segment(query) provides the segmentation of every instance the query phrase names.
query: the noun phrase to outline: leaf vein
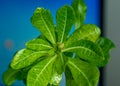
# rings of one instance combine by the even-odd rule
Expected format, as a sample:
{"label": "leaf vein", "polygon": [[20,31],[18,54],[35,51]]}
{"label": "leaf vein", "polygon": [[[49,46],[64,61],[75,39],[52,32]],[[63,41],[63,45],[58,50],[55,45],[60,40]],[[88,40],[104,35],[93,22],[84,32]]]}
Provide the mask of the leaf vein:
{"label": "leaf vein", "polygon": [[49,67],[49,65],[57,56],[56,54],[44,67],[40,72],[37,77],[33,85],[33,86],[37,86],[34,84],[36,84],[36,80],[37,82],[40,75],[41,75],[46,68],[48,65]]}
{"label": "leaf vein", "polygon": [[75,68],[84,76],[87,81],[89,85],[90,86],[91,86],[90,83],[90,82],[87,77],[82,70],[75,65],[75,64],[70,61],[68,63],[70,64]]}
{"label": "leaf vein", "polygon": [[63,38],[65,33],[66,26],[67,18],[67,8],[66,8],[65,12],[66,16],[65,14],[65,19],[64,24],[65,22],[63,29],[61,40],[61,44],[63,42]]}
{"label": "leaf vein", "polygon": [[54,43],[55,43],[55,41],[53,37],[51,32],[50,32],[49,28],[46,23],[45,20],[41,14],[41,18],[46,28],[49,33],[50,36]]}

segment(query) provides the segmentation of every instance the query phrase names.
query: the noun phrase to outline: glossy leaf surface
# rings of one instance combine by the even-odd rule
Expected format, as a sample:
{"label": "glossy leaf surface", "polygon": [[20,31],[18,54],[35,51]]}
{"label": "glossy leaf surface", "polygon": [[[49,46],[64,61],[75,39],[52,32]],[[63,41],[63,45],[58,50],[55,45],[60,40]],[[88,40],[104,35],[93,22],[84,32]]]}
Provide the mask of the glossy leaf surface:
{"label": "glossy leaf surface", "polygon": [[77,30],[76,29],[74,33],[73,31],[73,33],[68,39],[66,43],[66,45],[72,42],[77,41],[82,39],[86,39],[94,42],[97,40],[101,33],[100,29],[95,25],[87,24],[88,25],[84,25],[79,28]]}
{"label": "glossy leaf surface", "polygon": [[75,18],[75,22],[74,20],[75,25],[75,29],[77,29],[82,25],[83,25],[86,15],[86,12],[87,8],[85,3],[84,0],[74,0],[72,4],[73,10],[74,8]]}
{"label": "glossy leaf surface", "polygon": [[31,69],[28,74],[27,81],[27,86],[47,86],[47,84],[48,84],[51,77],[52,71],[52,67],[53,63],[55,60],[57,56],[55,54],[55,56],[51,58],[51,57],[48,58],[40,62]]}
{"label": "glossy leaf surface", "polygon": [[55,30],[53,22],[52,17],[49,11],[44,9],[45,8],[37,8],[34,13],[31,19],[31,21],[33,25],[34,26],[39,30],[41,31],[39,32],[43,32],[42,33],[51,43],[55,44],[56,40],[55,35]]}
{"label": "glossy leaf surface", "polygon": [[27,48],[34,50],[38,50],[36,51],[43,50],[48,50],[52,48],[48,42],[42,39],[37,38],[37,39],[30,40],[30,41],[26,43]]}
{"label": "glossy leaf surface", "polygon": [[[105,66],[108,61],[109,61],[110,55],[110,51],[114,46],[114,45],[109,39],[103,38],[99,38],[101,33],[101,32],[98,26],[91,24],[84,24],[84,22],[86,14],[86,6],[84,2],[84,0],[74,0],[71,6],[67,5],[65,5],[59,9],[58,10],[56,14],[56,24],[54,25],[52,16],[49,10],[47,10],[43,8],[38,7],[34,12],[33,16],[31,17],[31,21],[32,25],[40,31],[40,35],[37,37],[31,40],[26,43],[26,48],[20,50],[15,54],[9,69],[3,74],[3,79],[5,84],[8,85],[12,85],[13,82],[17,79],[17,80],[21,80],[28,86],[59,86],[62,78],[62,75],[65,74],[66,80],[66,85],[69,86],[97,86],[97,85],[99,78],[99,72],[98,67]],[[74,28],[75,32],[72,32]]]}
{"label": "glossy leaf surface", "polygon": [[77,86],[97,86],[97,85],[99,78],[99,72],[98,68],[87,63],[78,59],[69,59],[68,64],[67,64],[70,69],[74,79],[77,84]]}
{"label": "glossy leaf surface", "polygon": [[27,49],[23,49],[19,51],[18,51],[14,57],[12,61],[11,66],[13,69],[20,69],[26,67],[30,65],[35,61],[42,56],[46,55],[46,51],[34,51]]}
{"label": "glossy leaf surface", "polygon": [[104,60],[104,55],[102,50],[99,46],[92,42],[88,40],[79,40],[81,41],[77,41],[70,44],[71,45],[65,46],[65,47],[62,52],[72,52],[76,53],[79,57],[85,60],[95,64],[97,65],[102,61]]}
{"label": "glossy leaf surface", "polygon": [[70,31],[74,20],[74,16],[72,7],[66,5],[64,6],[57,11],[57,17],[56,15],[57,21],[57,27],[56,28],[58,32],[58,42],[63,43],[61,42],[65,41]]}

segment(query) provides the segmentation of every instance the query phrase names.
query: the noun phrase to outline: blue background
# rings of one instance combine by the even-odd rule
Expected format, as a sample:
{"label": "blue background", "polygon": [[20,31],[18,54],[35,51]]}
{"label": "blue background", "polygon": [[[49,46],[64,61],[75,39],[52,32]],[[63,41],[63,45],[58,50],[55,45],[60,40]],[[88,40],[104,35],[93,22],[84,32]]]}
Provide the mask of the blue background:
{"label": "blue background", "polygon": [[[4,86],[3,82],[2,81],[2,76],[3,72],[7,69],[10,62],[13,56],[16,51],[25,47],[25,42],[26,42],[31,39],[36,37],[40,34],[38,30],[33,27],[32,26],[30,22],[30,17],[31,17],[33,13],[37,6],[38,7],[43,7],[50,10],[53,16],[55,23],[55,16],[57,9],[64,5],[65,4],[71,4],[72,0],[0,0],[0,86]],[[88,8],[85,23],[98,24],[96,25],[100,26],[100,0],[85,0],[85,2]],[[22,82],[21,81],[17,81],[14,85],[15,86],[24,86]],[[62,82],[61,86],[64,86]]]}

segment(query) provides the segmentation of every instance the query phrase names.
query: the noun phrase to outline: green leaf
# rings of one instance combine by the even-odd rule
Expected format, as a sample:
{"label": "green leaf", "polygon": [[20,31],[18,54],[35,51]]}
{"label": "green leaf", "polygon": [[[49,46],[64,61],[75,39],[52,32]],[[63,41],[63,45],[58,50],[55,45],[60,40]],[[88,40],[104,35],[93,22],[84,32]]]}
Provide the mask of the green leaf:
{"label": "green leaf", "polygon": [[[36,38],[41,39],[42,39],[52,46],[54,45],[42,34],[41,34]],[[57,39],[57,37],[55,38]],[[57,41],[58,40],[56,40],[56,41]]]}
{"label": "green leaf", "polygon": [[64,70],[64,66],[65,62],[64,64],[64,58],[62,53],[60,53],[57,58],[55,62],[54,63],[54,64],[53,68],[54,66],[54,71],[55,71],[60,74],[62,74]]}
{"label": "green leaf", "polygon": [[3,76],[3,80],[6,85],[11,86],[15,81],[20,74],[20,70],[15,70],[9,67],[7,71],[4,72]]}
{"label": "green leaf", "polygon": [[101,33],[100,29],[95,25],[89,24],[87,24],[82,26],[76,30],[75,31],[68,39],[66,43],[66,45],[72,42],[77,41],[82,39],[86,39],[94,42],[97,40]]}
{"label": "green leaf", "polygon": [[61,43],[65,41],[70,31],[73,24],[74,16],[72,7],[66,5],[64,6],[57,11],[57,15],[56,16],[57,20],[57,24],[56,28],[58,33],[58,42]]}
{"label": "green leaf", "polygon": [[42,39],[46,41],[47,40],[45,36],[42,34],[41,34],[36,38]]}
{"label": "green leaf", "polygon": [[102,38],[100,38],[96,41],[96,45],[97,44],[102,48],[104,55],[105,58],[104,61],[103,61],[99,64],[100,68],[101,66],[105,66],[108,62],[110,58],[110,54],[109,53],[111,49],[115,47],[114,43],[110,40],[106,38],[100,37]]}
{"label": "green leaf", "polygon": [[13,69],[20,69],[26,67],[30,65],[39,58],[46,55],[46,51],[34,51],[27,49],[23,49],[19,51],[15,54],[15,55],[12,61],[11,66]]}
{"label": "green leaf", "polygon": [[71,59],[74,55],[74,53],[70,52],[64,52],[64,55],[68,57],[71,57]]}
{"label": "green leaf", "polygon": [[23,80],[26,85],[26,81],[28,72],[35,64],[33,64],[31,65],[21,69],[20,70],[21,73],[20,76],[19,75],[17,79],[19,80]]}
{"label": "green leaf", "polygon": [[45,8],[42,8],[38,7],[35,11],[31,19],[31,21],[33,25],[34,26],[39,30],[41,31],[39,32],[43,32],[42,33],[51,43],[55,44],[56,40],[55,35],[55,30],[53,22],[52,17],[49,11],[44,9]]}
{"label": "green leaf", "polygon": [[66,86],[78,86],[75,81],[69,68],[66,66],[65,72],[66,82]]}
{"label": "green leaf", "polygon": [[111,49],[115,47],[114,43],[110,40],[106,38],[100,37],[102,38],[99,38],[96,42],[96,44],[100,45],[103,50],[104,54],[109,53]]}
{"label": "green leaf", "polygon": [[97,65],[102,61],[104,60],[104,55],[102,49],[96,44],[88,40],[79,40],[81,41],[77,41],[70,44],[71,45],[65,46],[65,48],[61,51],[64,52],[73,52],[77,54],[80,58],[92,63],[95,63],[93,64]]}
{"label": "green leaf", "polygon": [[41,50],[48,50],[52,48],[48,42],[42,39],[36,38],[37,39],[30,40],[30,41],[26,43],[27,48],[38,51]]}
{"label": "green leaf", "polygon": [[75,0],[72,2],[72,6],[74,10],[75,14],[75,29],[78,29],[84,22],[86,16],[86,12],[87,8],[85,2],[84,4],[84,0]]}
{"label": "green leaf", "polygon": [[69,59],[68,64],[67,64],[70,69],[74,79],[77,84],[77,86],[97,86],[97,85],[99,78],[99,72],[98,68],[92,65],[90,65],[90,64],[78,59]]}
{"label": "green leaf", "polygon": [[48,84],[51,77],[52,71],[52,67],[53,63],[55,60],[57,56],[56,54],[55,56],[51,58],[51,57],[48,58],[40,62],[31,69],[28,74],[27,81],[27,86],[47,86],[47,84]]}
{"label": "green leaf", "polygon": [[52,71],[53,69],[51,78],[50,83],[52,85],[56,85],[54,86],[59,85],[59,83],[60,83],[62,78],[62,74],[64,70],[64,63],[63,54],[62,53],[58,54],[56,59],[53,65]]}
{"label": "green leaf", "polygon": [[[84,25],[84,22],[86,14],[87,7],[83,0],[74,0],[71,6],[66,5],[57,10],[56,17],[56,24],[55,26],[50,11],[43,8],[38,7],[31,18],[31,21],[32,25],[40,31],[40,36],[36,37],[36,38],[31,40],[26,43],[26,48],[23,49],[19,51],[15,54],[9,69],[3,74],[3,79],[5,84],[8,85],[12,85],[12,84],[16,79],[19,80],[23,80],[25,85],[30,86],[59,86],[62,78],[62,74],[65,74],[66,78],[66,85],[69,86],[97,86],[97,85],[99,78],[99,72],[98,67],[104,66],[109,60],[110,56],[109,52],[114,46],[114,44],[109,40],[105,38],[102,38],[98,39],[101,33],[100,29],[96,25],[90,24],[88,24]],[[74,24],[75,31],[71,35],[71,29]]]}
{"label": "green leaf", "polygon": [[25,85],[26,83],[26,82],[28,71],[22,71],[22,69],[20,74],[19,74],[17,79],[21,81],[22,80]]}

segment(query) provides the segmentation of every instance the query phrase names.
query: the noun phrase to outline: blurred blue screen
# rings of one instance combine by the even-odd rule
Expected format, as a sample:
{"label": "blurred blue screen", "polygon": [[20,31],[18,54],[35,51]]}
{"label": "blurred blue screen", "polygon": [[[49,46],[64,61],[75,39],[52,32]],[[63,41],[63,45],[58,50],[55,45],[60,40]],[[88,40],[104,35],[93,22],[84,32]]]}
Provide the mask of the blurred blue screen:
{"label": "blurred blue screen", "polygon": [[[37,7],[43,7],[50,10],[53,16],[55,22],[56,13],[57,9],[64,5],[64,4],[68,4],[70,5],[73,0],[0,0],[0,86],[4,86],[4,84],[2,80],[2,76],[3,72],[7,69],[10,62],[13,57],[13,56],[16,51],[25,47],[25,44],[27,41],[36,37],[40,34],[38,30],[33,27],[32,26],[30,22],[30,18],[32,15],[34,11]],[[100,0],[85,0],[85,2],[88,8],[85,23],[88,24],[86,23],[97,24],[99,27],[100,25]],[[21,81],[17,81],[13,86],[24,86],[24,85]],[[61,85],[62,86],[64,86],[62,82]]]}

